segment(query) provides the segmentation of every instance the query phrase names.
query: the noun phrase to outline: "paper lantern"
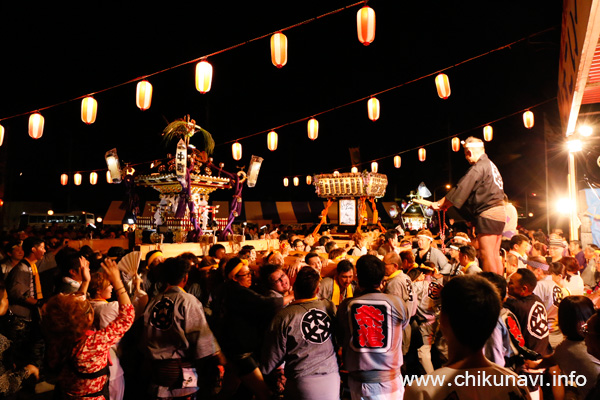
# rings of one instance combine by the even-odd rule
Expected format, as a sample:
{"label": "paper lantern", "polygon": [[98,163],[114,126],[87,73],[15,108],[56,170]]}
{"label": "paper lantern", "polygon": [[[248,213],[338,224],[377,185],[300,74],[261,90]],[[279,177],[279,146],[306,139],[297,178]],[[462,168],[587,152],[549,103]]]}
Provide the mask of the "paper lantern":
{"label": "paper lantern", "polygon": [[299,186],[299,179],[298,177],[294,177],[293,180],[294,187],[295,186]]}
{"label": "paper lantern", "polygon": [[238,142],[236,142],[232,144],[232,155],[234,160],[239,161],[242,157],[242,145]]}
{"label": "paper lantern", "polygon": [[78,186],[81,185],[82,179],[82,175],[80,173],[76,173],[74,176],[74,184]]}
{"label": "paper lantern", "polygon": [[356,167],[352,167],[351,169],[351,173],[358,173],[358,168]]}
{"label": "paper lantern", "polygon": [[452,146],[452,150],[455,152],[458,152],[460,149],[460,140],[458,137],[454,137],[451,142]]}
{"label": "paper lantern", "polygon": [[426,150],[423,148],[419,148],[418,153],[418,157],[421,162],[425,161],[426,157]]}
{"label": "paper lantern", "polygon": [[267,140],[268,149],[271,151],[275,151],[277,149],[278,143],[278,136],[276,132],[275,131],[271,131],[268,135]]}
{"label": "paper lantern", "polygon": [[204,60],[198,63],[196,67],[196,88],[199,92],[203,94],[209,91],[211,88],[213,69],[211,64]]}
{"label": "paper lantern", "polygon": [[483,129],[484,140],[489,142],[490,141],[492,140],[493,136],[493,129],[490,125],[486,125]]}
{"label": "paper lantern", "polygon": [[5,132],[5,128],[1,125],[0,126],[0,146],[2,146]]}
{"label": "paper lantern", "polygon": [[380,104],[379,100],[373,97],[368,100],[368,116],[370,120],[375,121],[379,119],[380,115]]}
{"label": "paper lantern", "polygon": [[287,37],[283,33],[279,32],[271,36],[270,44],[271,46],[271,53],[272,63],[278,68],[282,68],[287,62]]}
{"label": "paper lantern", "polygon": [[307,127],[308,135],[309,139],[314,140],[318,138],[319,123],[316,119],[312,118],[308,121]]}
{"label": "paper lantern", "polygon": [[357,16],[357,30],[358,38],[361,43],[366,46],[373,42],[375,35],[376,22],[375,13],[373,9],[367,6],[364,6],[358,11]]}
{"label": "paper lantern", "polygon": [[334,177],[335,176],[339,176],[340,172],[339,174],[339,170],[338,172],[337,170],[333,172]]}
{"label": "paper lantern", "polygon": [[394,158],[394,167],[396,168],[400,168],[401,166],[401,157],[398,155],[397,154]]}
{"label": "paper lantern", "polygon": [[437,88],[438,96],[443,99],[447,99],[450,95],[451,93],[449,81],[448,76],[445,74],[439,74],[435,79],[436,86]]}
{"label": "paper lantern", "polygon": [[107,183],[112,184],[113,182],[113,181],[110,171],[107,170],[106,175],[106,179]]}
{"label": "paper lantern", "polygon": [[311,185],[312,181],[312,176],[308,175],[310,176],[306,176],[306,183],[307,185]]}
{"label": "paper lantern", "polygon": [[529,111],[524,112],[523,117],[524,125],[527,129],[531,129],[534,125],[534,115],[531,111],[527,110]]}
{"label": "paper lantern", "polygon": [[38,139],[42,137],[43,133],[44,123],[44,118],[40,113],[35,113],[30,116],[29,121],[29,136],[34,139]]}
{"label": "paper lantern", "polygon": [[286,176],[283,180],[283,184],[286,188],[289,184],[289,180]]}
{"label": "paper lantern", "polygon": [[371,165],[371,172],[376,173],[378,172],[378,163],[376,162],[372,162]]}
{"label": "paper lantern", "polygon": [[97,101],[93,97],[89,96],[83,99],[81,105],[81,117],[82,121],[88,125],[94,123],[96,119],[97,109]]}
{"label": "paper lantern", "polygon": [[151,105],[153,87],[148,81],[144,80],[145,81],[141,81],[137,84],[136,93],[136,103],[137,107],[143,111],[149,109]]}
{"label": "paper lantern", "polygon": [[91,172],[90,175],[90,184],[92,185],[96,185],[98,178],[98,174],[95,172]]}
{"label": "paper lantern", "polygon": [[60,180],[61,184],[62,185],[64,186],[68,184],[68,175],[66,174],[61,174]]}

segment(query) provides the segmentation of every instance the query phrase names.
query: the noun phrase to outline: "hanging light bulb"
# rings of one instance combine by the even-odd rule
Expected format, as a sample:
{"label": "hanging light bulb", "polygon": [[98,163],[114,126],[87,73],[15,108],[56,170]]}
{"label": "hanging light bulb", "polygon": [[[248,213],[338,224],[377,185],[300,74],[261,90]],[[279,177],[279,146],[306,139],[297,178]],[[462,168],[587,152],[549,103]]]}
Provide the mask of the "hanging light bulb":
{"label": "hanging light bulb", "polygon": [[311,118],[308,122],[307,127],[308,135],[309,139],[314,140],[318,138],[319,123],[315,118]]}
{"label": "hanging light bulb", "polygon": [[358,168],[354,166],[354,167],[351,168],[351,173],[358,173]]}
{"label": "hanging light bulb", "polygon": [[289,183],[289,180],[286,176],[283,180],[283,185],[286,187],[288,187]]}
{"label": "hanging light bulb", "polygon": [[307,177],[306,175],[306,183],[307,185],[311,185],[312,183],[312,176],[308,175]]}
{"label": "hanging light bulb", "polygon": [[239,161],[242,157],[242,145],[238,142],[236,142],[232,144],[232,155],[234,160]]}
{"label": "hanging light bulb", "polygon": [[274,131],[270,131],[267,138],[268,149],[271,151],[275,151],[277,149],[278,143],[278,136],[276,132]]}
{"label": "hanging light bulb", "polygon": [[68,175],[66,174],[61,174],[60,180],[61,184],[62,185],[64,186],[68,184]]}
{"label": "hanging light bulb", "polygon": [[293,180],[294,187],[295,186],[299,186],[299,179],[298,177],[294,177]]}
{"label": "hanging light bulb", "polygon": [[528,129],[531,129],[534,125],[534,115],[531,111],[527,110],[523,115],[524,126]]}
{"label": "hanging light bulb", "polygon": [[2,146],[5,133],[5,129],[1,124],[0,126],[0,146]]}
{"label": "hanging light bulb", "polygon": [[74,184],[78,186],[81,185],[82,179],[82,175],[80,173],[76,173],[74,176]]}
{"label": "hanging light bulb", "polygon": [[144,80],[145,81],[141,81],[137,84],[136,91],[136,104],[139,109],[143,111],[149,109],[151,105],[153,87],[148,81]]}
{"label": "hanging light bulb", "polygon": [[368,116],[370,120],[375,121],[379,119],[380,115],[380,104],[379,100],[374,97],[373,97],[368,100]]}
{"label": "hanging light bulb", "polygon": [[371,170],[373,173],[377,173],[378,171],[378,163],[374,161],[374,162],[371,163]]}
{"label": "hanging light bulb", "polygon": [[270,41],[271,49],[271,53],[272,63],[278,68],[282,68],[287,62],[287,37],[283,33],[279,32],[272,35]]}
{"label": "hanging light bulb", "polygon": [[96,119],[97,109],[97,101],[93,97],[89,96],[82,99],[81,110],[81,117],[82,121],[88,125],[94,123]]}
{"label": "hanging light bulb", "polygon": [[43,133],[44,123],[44,118],[40,113],[35,113],[30,115],[29,122],[29,136],[34,139],[38,139],[42,137]]}
{"label": "hanging light bulb", "polygon": [[366,46],[373,42],[375,36],[376,20],[375,13],[373,9],[367,6],[364,6],[358,11],[357,16],[357,30],[358,38],[361,43]]}
{"label": "hanging light bulb", "polygon": [[450,96],[451,92],[448,76],[445,74],[439,74],[435,79],[436,86],[439,98],[446,99]]}
{"label": "hanging light bulb", "polygon": [[211,90],[211,86],[212,80],[213,68],[211,64],[204,60],[198,63],[196,67],[196,88],[199,92],[203,94]]}
{"label": "hanging light bulb", "polygon": [[113,182],[112,177],[110,171],[107,170],[106,175],[106,179],[107,183],[112,184]]}
{"label": "hanging light bulb", "polygon": [[400,168],[401,166],[401,157],[398,155],[397,154],[394,158],[394,167],[396,168]]}
{"label": "hanging light bulb", "polygon": [[340,172],[339,174],[339,170],[338,172],[337,170],[333,172],[334,177],[335,176],[339,176]]}
{"label": "hanging light bulb", "polygon": [[418,157],[421,162],[425,161],[426,157],[426,152],[425,148],[419,148],[418,153]]}
{"label": "hanging light bulb", "polygon": [[484,139],[486,141],[491,141],[493,137],[493,129],[490,125],[486,125],[483,129]]}
{"label": "hanging light bulb", "polygon": [[98,174],[95,172],[91,172],[90,175],[90,184],[92,185],[96,185],[98,178]]}
{"label": "hanging light bulb", "polygon": [[455,152],[458,152],[460,149],[460,140],[458,137],[454,137],[451,142],[452,146],[452,150]]}

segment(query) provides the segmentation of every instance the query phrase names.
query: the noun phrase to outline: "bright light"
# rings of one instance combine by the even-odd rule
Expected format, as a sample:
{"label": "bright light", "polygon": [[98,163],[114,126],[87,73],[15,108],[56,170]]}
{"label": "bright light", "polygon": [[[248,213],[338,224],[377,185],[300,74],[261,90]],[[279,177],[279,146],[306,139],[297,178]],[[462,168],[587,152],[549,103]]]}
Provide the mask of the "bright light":
{"label": "bright light", "polygon": [[54,213],[54,211],[52,210],[48,210],[47,213],[49,215],[53,215]]}
{"label": "bright light", "polygon": [[96,221],[99,223],[101,223],[103,221],[102,217],[97,217]]}
{"label": "bright light", "polygon": [[591,126],[587,125],[582,125],[584,126],[580,126],[578,130],[581,136],[588,137],[592,135],[593,133],[593,129]]}
{"label": "bright light", "polygon": [[567,141],[567,147],[570,153],[582,151],[582,144],[580,140],[578,139],[572,139]]}
{"label": "bright light", "polygon": [[562,214],[569,214],[574,207],[569,198],[562,198],[557,201],[556,206],[556,211]]}
{"label": "bright light", "polygon": [[533,212],[529,212],[528,216],[531,217],[535,216],[534,215]]}
{"label": "bright light", "polygon": [[451,187],[451,185],[450,184],[446,184],[445,187],[445,188],[449,190]]}

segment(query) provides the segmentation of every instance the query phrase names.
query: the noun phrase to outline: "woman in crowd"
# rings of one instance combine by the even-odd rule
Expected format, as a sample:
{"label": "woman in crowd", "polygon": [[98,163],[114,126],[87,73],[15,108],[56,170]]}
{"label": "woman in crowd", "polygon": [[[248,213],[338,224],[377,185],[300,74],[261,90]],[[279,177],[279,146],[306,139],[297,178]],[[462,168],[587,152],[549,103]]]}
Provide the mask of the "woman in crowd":
{"label": "woman in crowd", "polygon": [[[93,325],[96,330],[100,330],[105,328],[114,320],[118,317],[119,311],[119,304],[115,301],[109,301],[112,295],[113,287],[108,279],[108,277],[104,271],[100,270],[92,274],[88,291],[91,298],[90,303],[94,311],[94,318]],[[110,373],[109,377],[110,381],[109,385],[110,397],[111,400],[119,400],[123,399],[125,384],[122,368],[119,361],[117,349],[118,342],[111,347],[109,352],[111,363],[109,367]]]}
{"label": "woman in crowd", "polygon": [[565,277],[563,287],[565,287],[570,291],[571,295],[583,295],[584,289],[584,284],[582,279],[579,273],[580,267],[577,261],[574,257],[564,257],[558,261],[565,266]]}
{"label": "woman in crowd", "polygon": [[554,358],[560,369],[562,375],[586,376],[586,384],[581,385],[582,380],[578,380],[576,388],[570,386],[566,388],[566,391],[576,394],[576,398],[572,396],[567,398],[585,399],[589,391],[594,388],[596,381],[600,375],[600,360],[589,354],[586,348],[582,327],[587,320],[594,314],[594,307],[592,301],[586,297],[582,296],[568,296],[560,302],[558,313],[558,320],[560,329],[566,338],[555,348]]}
{"label": "woman in crowd", "polygon": [[[0,334],[0,397],[9,396],[19,391],[23,381],[32,376],[39,380],[39,369],[35,366],[30,364],[19,370],[13,370],[14,367],[7,356],[10,352],[10,346],[11,342],[4,336]],[[8,311],[8,295],[5,286],[4,281],[0,279],[0,316],[4,316]]]}
{"label": "woman in crowd", "polygon": [[46,336],[48,366],[58,370],[58,388],[63,396],[70,399],[91,400],[109,400],[108,357],[110,349],[132,325],[134,318],[134,309],[121,279],[119,270],[115,262],[107,258],[101,265],[118,296],[119,310],[118,317],[105,328],[98,331],[91,331],[94,319],[94,310],[82,293],[53,296],[42,308],[42,326]]}

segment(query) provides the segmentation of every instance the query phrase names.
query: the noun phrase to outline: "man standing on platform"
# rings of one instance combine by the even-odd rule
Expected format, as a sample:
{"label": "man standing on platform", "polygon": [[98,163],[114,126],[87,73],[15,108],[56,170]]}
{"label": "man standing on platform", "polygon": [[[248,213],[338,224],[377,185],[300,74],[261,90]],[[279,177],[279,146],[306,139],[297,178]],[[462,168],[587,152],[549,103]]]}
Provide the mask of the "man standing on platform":
{"label": "man standing on platform", "polygon": [[352,399],[371,398],[402,399],[404,390],[400,369],[403,363],[402,348],[402,331],[410,319],[405,304],[399,297],[382,293],[380,290],[385,273],[385,264],[374,255],[366,255],[359,258],[356,265],[358,283],[361,290],[360,296],[347,299],[340,305],[337,316],[342,340],[344,366],[349,372],[349,387]]}
{"label": "man standing on platform", "polygon": [[506,221],[505,207],[503,202],[504,196],[502,177],[494,163],[490,161],[485,152],[483,141],[474,137],[470,137],[464,142],[465,158],[472,166],[458,183],[444,198],[432,204],[433,208],[437,210],[446,210],[452,206],[469,211],[476,232],[482,263],[483,270],[502,274],[503,270],[499,255],[500,246],[502,234]]}

